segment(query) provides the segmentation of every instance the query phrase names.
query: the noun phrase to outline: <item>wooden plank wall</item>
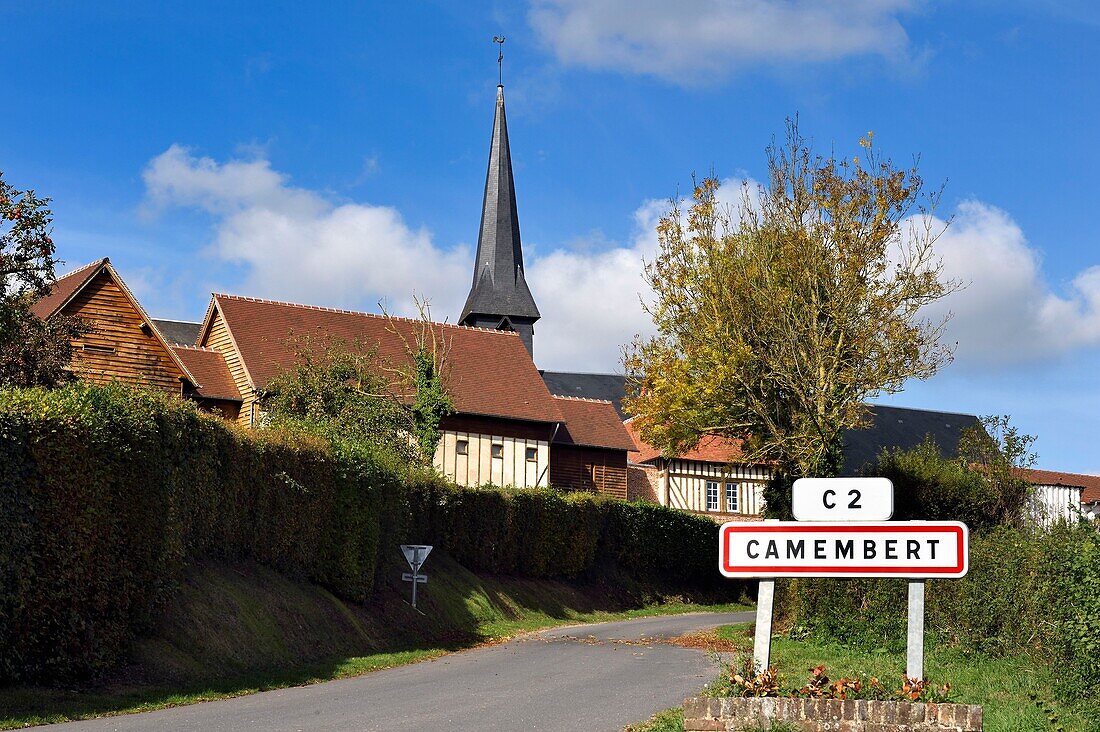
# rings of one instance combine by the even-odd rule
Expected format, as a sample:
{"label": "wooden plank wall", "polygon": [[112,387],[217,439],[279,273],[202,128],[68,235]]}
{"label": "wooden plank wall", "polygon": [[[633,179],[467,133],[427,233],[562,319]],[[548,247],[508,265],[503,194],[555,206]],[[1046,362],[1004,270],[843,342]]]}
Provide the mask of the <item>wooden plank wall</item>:
{"label": "wooden plank wall", "polygon": [[609,450],[571,445],[553,445],[551,452],[550,481],[555,487],[596,492],[623,499],[627,498],[627,469],[626,452],[621,450]]}
{"label": "wooden plank wall", "polygon": [[233,343],[230,332],[220,312],[215,309],[210,329],[200,345],[219,351],[223,355],[236,386],[242,397],[242,401],[237,416],[237,422],[244,426],[251,426],[250,421],[255,400],[255,393],[250,384],[238,352]]}
{"label": "wooden plank wall", "polygon": [[[535,487],[547,485],[546,467],[549,459],[549,441],[528,438],[445,430],[435,455],[434,464],[439,471],[461,485],[474,486],[492,483],[499,486]],[[460,441],[467,441],[467,454],[459,454],[456,447]],[[536,460],[526,460],[527,448],[535,449]],[[493,444],[500,446],[501,457],[492,457]]]}
{"label": "wooden plank wall", "polygon": [[61,310],[64,315],[82,318],[94,327],[95,331],[73,341],[72,369],[81,378],[93,382],[104,383],[113,381],[142,386],[178,395],[182,394],[182,372],[166,349],[155,336],[142,331],[143,318],[105,269]]}

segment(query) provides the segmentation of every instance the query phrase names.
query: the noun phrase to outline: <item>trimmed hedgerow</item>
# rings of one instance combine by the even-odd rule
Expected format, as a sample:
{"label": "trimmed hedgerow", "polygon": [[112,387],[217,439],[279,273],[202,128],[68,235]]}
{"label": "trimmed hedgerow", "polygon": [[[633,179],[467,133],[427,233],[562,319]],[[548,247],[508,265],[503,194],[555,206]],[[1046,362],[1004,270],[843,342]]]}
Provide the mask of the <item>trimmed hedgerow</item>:
{"label": "trimmed hedgerow", "polygon": [[327,446],[302,435],[246,434],[200,413],[185,402],[116,386],[98,387],[77,384],[58,390],[0,391],[0,601],[0,679],[55,678],[91,673],[115,663],[135,633],[148,625],[186,564],[200,557],[248,558],[310,579],[351,600],[366,600],[372,589],[381,538],[384,497],[400,490],[399,472],[362,454],[356,460],[338,459]]}
{"label": "trimmed hedgerow", "polygon": [[713,567],[718,527],[708,520],[659,507],[542,490],[487,490],[462,488],[371,448],[286,429],[249,432],[205,415],[183,400],[118,386],[75,384],[59,390],[0,390],[0,682],[74,678],[94,674],[118,663],[135,637],[150,626],[188,565],[205,558],[249,559],[321,584],[343,598],[361,602],[371,597],[384,555],[392,557],[396,545],[406,541],[435,544],[472,570],[537,577],[577,577],[604,570],[621,571],[639,583],[671,581],[684,590],[715,588],[722,581]]}
{"label": "trimmed hedgerow", "polygon": [[409,487],[411,506],[409,536],[415,541],[437,544],[469,569],[535,577],[577,577],[598,571],[617,570],[638,581],[658,584],[673,583],[684,590],[711,589],[725,583],[715,568],[718,528],[714,521],[645,502],[626,502],[586,493],[563,493],[540,489],[463,488],[438,482],[423,482]]}

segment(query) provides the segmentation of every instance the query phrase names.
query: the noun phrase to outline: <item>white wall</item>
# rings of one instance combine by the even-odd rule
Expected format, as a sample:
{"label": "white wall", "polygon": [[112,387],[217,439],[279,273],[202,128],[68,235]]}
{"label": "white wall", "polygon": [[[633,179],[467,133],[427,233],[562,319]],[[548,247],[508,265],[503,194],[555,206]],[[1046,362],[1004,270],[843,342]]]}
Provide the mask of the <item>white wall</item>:
{"label": "white wall", "polygon": [[1076,487],[1048,485],[1032,486],[1033,491],[1029,512],[1033,520],[1040,525],[1049,527],[1060,521],[1075,520],[1081,507],[1081,489]]}
{"label": "white wall", "polygon": [[[548,483],[547,467],[549,456],[549,441],[450,431],[444,431],[434,459],[434,465],[437,470],[460,485],[473,486],[490,483],[503,486],[530,487],[545,487]],[[467,454],[458,454],[457,444],[464,440],[468,443]],[[492,444],[501,445],[502,456],[497,458],[492,457]],[[535,448],[536,460],[526,460],[527,448]]]}

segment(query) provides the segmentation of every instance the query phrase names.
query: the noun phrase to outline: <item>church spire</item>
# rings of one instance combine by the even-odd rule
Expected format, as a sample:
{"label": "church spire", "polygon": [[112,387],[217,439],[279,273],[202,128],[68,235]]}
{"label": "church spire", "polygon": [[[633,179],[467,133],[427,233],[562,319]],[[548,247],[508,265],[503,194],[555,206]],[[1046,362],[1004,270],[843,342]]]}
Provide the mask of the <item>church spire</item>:
{"label": "church spire", "polygon": [[518,331],[530,353],[533,348],[533,325],[540,315],[524,277],[521,242],[505,112],[503,84],[498,86],[494,122],[484,194],[481,224],[471,290],[459,319],[460,324]]}

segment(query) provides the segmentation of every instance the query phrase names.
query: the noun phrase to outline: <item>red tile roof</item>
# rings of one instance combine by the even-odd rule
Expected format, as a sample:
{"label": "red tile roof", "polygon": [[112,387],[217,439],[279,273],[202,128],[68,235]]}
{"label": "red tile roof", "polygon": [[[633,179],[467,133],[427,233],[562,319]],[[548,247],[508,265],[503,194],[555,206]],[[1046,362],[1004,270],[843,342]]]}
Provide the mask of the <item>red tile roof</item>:
{"label": "red tile roof", "polygon": [[1069,486],[1082,488],[1081,502],[1085,503],[1100,502],[1100,476],[1033,469],[1018,469],[1017,472],[1030,483],[1034,485]]}
{"label": "red tile roof", "polygon": [[192,346],[172,345],[172,350],[199,382],[196,394],[204,398],[243,401],[222,354],[214,350]]}
{"label": "red tile roof", "polygon": [[620,420],[612,402],[608,401],[555,395],[553,398],[565,418],[565,428],[555,437],[555,442],[629,451],[634,449],[634,443],[630,435]]}
{"label": "red tile roof", "polygon": [[[379,356],[390,363],[407,363],[406,341],[412,346],[421,321],[358,312],[220,294],[215,294],[200,338],[206,338],[215,307],[221,313],[237,345],[246,372],[254,388],[263,388],[274,376],[294,364],[296,355],[292,337],[333,338],[377,347]],[[450,348],[446,381],[457,411],[464,414],[481,415],[542,422],[562,422],[562,416],[517,333],[443,324],[433,324]]]}
{"label": "red tile roof", "polygon": [[53,315],[59,310],[93,278],[101,269],[109,263],[109,258],[102,258],[81,267],[57,279],[52,286],[49,293],[36,301],[31,307],[31,311],[42,320],[46,319]]}
{"label": "red tile roof", "polygon": [[[676,459],[725,464],[743,461],[742,441],[713,435],[709,435],[701,438],[696,447],[675,456]],[[624,423],[635,444],[635,450],[628,455],[630,461],[636,463],[649,462],[661,456],[661,451],[643,440],[634,424],[635,420],[631,419]]]}

